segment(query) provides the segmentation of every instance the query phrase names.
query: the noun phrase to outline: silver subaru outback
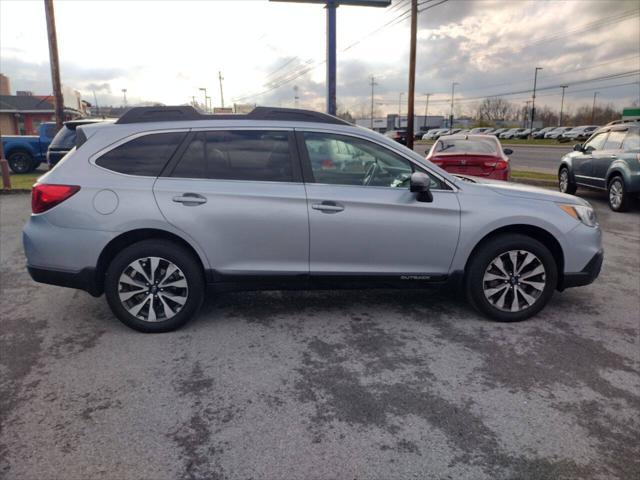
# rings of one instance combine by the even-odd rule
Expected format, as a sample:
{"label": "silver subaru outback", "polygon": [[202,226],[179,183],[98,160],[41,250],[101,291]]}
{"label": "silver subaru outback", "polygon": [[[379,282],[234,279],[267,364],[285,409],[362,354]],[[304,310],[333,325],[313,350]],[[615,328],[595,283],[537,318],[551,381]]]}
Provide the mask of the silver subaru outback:
{"label": "silver subaru outback", "polygon": [[32,188],[32,214],[22,233],[29,271],[35,281],[82,289],[97,297],[104,293],[113,312],[124,324],[146,333],[175,330],[195,315],[207,291],[234,290],[443,286],[464,291],[473,308],[498,321],[520,321],[540,312],[555,290],[589,284],[598,276],[603,258],[600,229],[590,204],[577,197],[503,182],[477,183],[451,175],[391,139],[325,114],[301,110],[258,107],[246,115],[203,115],[189,107],[134,107],[115,122],[79,126],[76,147]]}

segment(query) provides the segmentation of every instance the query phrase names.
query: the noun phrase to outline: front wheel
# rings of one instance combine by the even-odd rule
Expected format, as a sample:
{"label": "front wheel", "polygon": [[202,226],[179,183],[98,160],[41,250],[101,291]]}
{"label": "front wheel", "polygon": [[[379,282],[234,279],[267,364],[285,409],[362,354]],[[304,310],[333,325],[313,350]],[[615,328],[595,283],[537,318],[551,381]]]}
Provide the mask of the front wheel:
{"label": "front wheel", "polygon": [[630,196],[626,191],[623,179],[619,176],[614,176],[608,184],[608,189],[609,205],[612,210],[618,212],[626,212],[629,208],[630,200]]}
{"label": "front wheel", "polygon": [[113,312],[124,324],[138,331],[149,333],[168,332],[183,326],[197,311],[204,297],[204,283],[201,266],[192,254],[176,243],[164,240],[146,240],[134,244],[126,248],[117,255],[108,267],[105,278],[105,292],[107,300]]}
{"label": "front wheel", "polygon": [[508,322],[524,320],[538,313],[550,299],[557,284],[557,267],[554,259],[548,248],[538,241],[528,236],[517,234],[510,234],[490,239],[476,251],[467,268],[466,281],[467,296],[472,306],[485,315],[497,321]]}
{"label": "front wheel", "polygon": [[577,188],[576,184],[571,181],[569,171],[567,167],[562,167],[559,172],[558,178],[559,186],[559,191],[563,193],[572,194],[576,192]]}
{"label": "front wheel", "polygon": [[31,155],[27,152],[21,151],[11,153],[7,158],[7,161],[12,171],[17,174],[22,174],[30,172],[32,169],[33,163],[33,159]]}

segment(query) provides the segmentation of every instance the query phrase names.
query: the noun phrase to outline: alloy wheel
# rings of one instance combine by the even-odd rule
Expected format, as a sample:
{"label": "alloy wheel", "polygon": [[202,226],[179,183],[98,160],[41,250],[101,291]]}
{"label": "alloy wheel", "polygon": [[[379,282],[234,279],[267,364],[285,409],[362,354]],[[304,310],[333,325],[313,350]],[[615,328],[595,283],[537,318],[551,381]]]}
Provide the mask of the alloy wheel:
{"label": "alloy wheel", "polygon": [[560,173],[559,183],[560,189],[561,192],[566,193],[568,189],[569,181],[569,177],[568,172],[566,169],[562,169]]}
{"label": "alloy wheel", "polygon": [[611,205],[615,210],[619,209],[622,204],[623,200],[624,190],[622,183],[619,179],[615,179],[610,183],[609,194],[609,200]]}
{"label": "alloy wheel", "polygon": [[491,261],[485,271],[483,279],[483,289],[484,295],[491,305],[502,311],[511,312],[519,312],[531,307],[541,297],[546,285],[546,270],[541,260],[534,253],[524,250],[511,250],[500,254]]}
{"label": "alloy wheel", "polygon": [[148,322],[160,322],[172,318],[182,309],[187,301],[189,292],[187,280],[181,269],[170,261],[160,257],[147,257],[134,260],[123,271],[118,280],[118,295],[123,307],[135,318]]}

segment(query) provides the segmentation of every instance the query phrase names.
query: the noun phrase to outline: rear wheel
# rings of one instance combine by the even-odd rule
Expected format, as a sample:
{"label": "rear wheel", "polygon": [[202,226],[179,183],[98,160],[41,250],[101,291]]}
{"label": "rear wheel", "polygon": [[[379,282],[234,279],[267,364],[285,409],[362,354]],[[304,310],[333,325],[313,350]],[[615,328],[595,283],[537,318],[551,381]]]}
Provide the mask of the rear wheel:
{"label": "rear wheel", "polygon": [[8,163],[11,169],[14,173],[19,174],[27,173],[32,170],[32,167],[34,162],[32,156],[28,152],[22,151],[17,151],[10,154],[7,158]]}
{"label": "rear wheel", "polygon": [[200,265],[192,254],[179,245],[165,240],[146,240],[127,247],[116,256],[108,267],[105,279],[105,292],[109,305],[116,316],[126,325],[136,330],[149,333],[164,332],[174,330],[184,325],[197,311],[203,299],[204,293],[204,282]]}
{"label": "rear wheel", "polygon": [[563,193],[572,194],[576,192],[577,188],[576,184],[571,181],[569,171],[567,167],[562,167],[559,172],[558,180],[559,184],[559,191]]}
{"label": "rear wheel", "polygon": [[490,239],[476,251],[467,269],[466,284],[467,296],[471,304],[482,313],[495,320],[505,322],[524,320],[538,313],[550,299],[557,284],[557,267],[554,259],[548,248],[538,241],[525,235],[511,234]]}
{"label": "rear wheel", "polygon": [[630,196],[627,192],[622,177],[618,176],[614,176],[610,181],[608,185],[608,189],[609,205],[612,210],[618,212],[626,212],[629,208],[630,201]]}

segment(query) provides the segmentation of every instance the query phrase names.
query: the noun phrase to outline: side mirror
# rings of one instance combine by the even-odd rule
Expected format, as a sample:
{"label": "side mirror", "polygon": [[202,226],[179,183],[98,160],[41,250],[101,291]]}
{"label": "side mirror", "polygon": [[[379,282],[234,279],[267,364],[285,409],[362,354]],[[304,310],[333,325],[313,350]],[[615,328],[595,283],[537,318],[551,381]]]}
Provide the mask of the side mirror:
{"label": "side mirror", "polygon": [[420,172],[413,172],[410,178],[410,191],[417,194],[417,200],[421,202],[433,202],[433,196],[430,190],[430,186],[431,182],[429,176],[424,173]]}
{"label": "side mirror", "polygon": [[503,151],[505,155],[509,155],[513,154],[513,150],[509,148],[505,148],[504,150],[503,148]]}
{"label": "side mirror", "polygon": [[584,150],[582,142],[574,145],[573,150],[576,151],[583,152]]}

